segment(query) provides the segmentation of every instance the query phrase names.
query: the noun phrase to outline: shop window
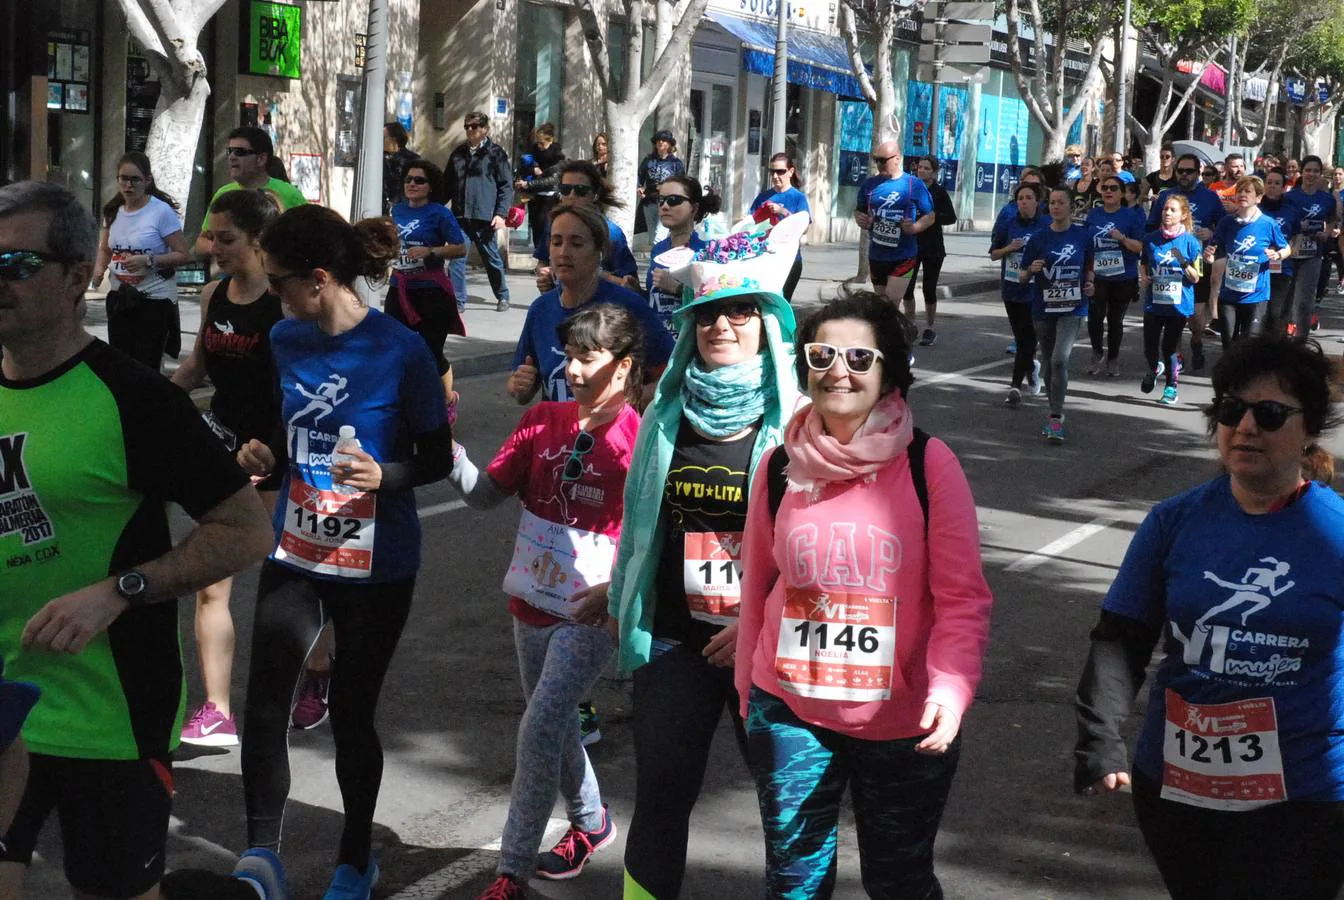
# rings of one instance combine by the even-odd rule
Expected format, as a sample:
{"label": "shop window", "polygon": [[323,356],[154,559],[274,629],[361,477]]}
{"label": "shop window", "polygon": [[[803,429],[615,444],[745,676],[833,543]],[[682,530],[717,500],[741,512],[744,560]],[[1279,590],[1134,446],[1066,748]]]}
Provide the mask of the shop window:
{"label": "shop window", "polygon": [[509,150],[512,157],[528,142],[531,131],[537,124],[552,122],[559,130],[562,126],[562,97],[564,86],[564,54],[565,14],[564,9],[525,2],[520,5],[518,20],[516,91],[514,109],[514,141]]}

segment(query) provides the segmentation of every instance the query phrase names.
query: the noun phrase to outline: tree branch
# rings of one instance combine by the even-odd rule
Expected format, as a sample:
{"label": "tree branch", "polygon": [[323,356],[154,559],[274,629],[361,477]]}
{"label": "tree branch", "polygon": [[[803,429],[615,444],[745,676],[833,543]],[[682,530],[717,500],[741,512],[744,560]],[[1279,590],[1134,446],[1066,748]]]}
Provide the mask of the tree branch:
{"label": "tree branch", "polygon": [[[667,45],[656,59],[648,78],[633,95],[627,90],[628,99],[638,108],[650,108],[656,103],[670,80],[676,66],[680,65],[682,57],[689,46],[693,33],[703,16],[709,0],[687,0]],[[636,5],[642,6],[641,0],[636,0]]]}
{"label": "tree branch", "polygon": [[851,67],[864,95],[870,106],[878,103],[878,94],[861,56],[860,46],[852,0],[841,0],[840,9],[840,24],[848,52]]}
{"label": "tree branch", "polygon": [[[576,7],[585,40],[601,94],[605,101],[612,99],[611,68],[607,50],[609,33],[604,0],[582,0]],[[602,15],[594,6],[599,3],[603,3]]]}

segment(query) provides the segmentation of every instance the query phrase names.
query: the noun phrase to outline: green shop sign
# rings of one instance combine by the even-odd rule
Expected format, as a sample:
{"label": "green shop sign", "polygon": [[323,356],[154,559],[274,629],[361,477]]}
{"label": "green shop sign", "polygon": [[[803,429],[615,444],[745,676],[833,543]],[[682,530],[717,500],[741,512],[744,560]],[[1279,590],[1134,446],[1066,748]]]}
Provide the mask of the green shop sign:
{"label": "green shop sign", "polygon": [[244,72],[250,74],[299,79],[301,72],[302,7],[263,0],[252,0],[247,7],[247,38]]}

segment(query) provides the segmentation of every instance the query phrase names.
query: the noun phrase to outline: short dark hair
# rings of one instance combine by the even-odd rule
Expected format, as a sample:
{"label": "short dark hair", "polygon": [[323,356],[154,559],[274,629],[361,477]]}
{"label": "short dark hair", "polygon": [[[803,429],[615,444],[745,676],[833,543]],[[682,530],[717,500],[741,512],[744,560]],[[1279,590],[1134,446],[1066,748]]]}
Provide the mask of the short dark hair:
{"label": "short dark hair", "polygon": [[557,336],[562,346],[572,345],[584,351],[608,350],[616,360],[630,358],[632,365],[626,388],[627,402],[636,403],[642,389],[645,344],[643,327],[633,313],[624,307],[605,303],[587,305],[566,319],[556,327]]}
{"label": "short dark hair", "polygon": [[1300,341],[1277,335],[1264,335],[1236,341],[1224,352],[1212,372],[1213,403],[1204,410],[1210,434],[1216,431],[1216,406],[1222,398],[1265,376],[1274,377],[1285,392],[1294,398],[1301,408],[1306,433],[1313,438],[1336,426],[1341,421],[1333,409],[1332,396],[1333,365],[1315,340]]}
{"label": "short dark hair", "polygon": [[442,203],[446,197],[445,190],[445,178],[442,170],[435,164],[423,158],[415,158],[407,162],[402,169],[402,180],[414,169],[418,169],[424,172],[429,181],[429,197],[431,201]]}
{"label": "short dark hair", "polygon": [[386,123],[384,127],[388,136],[392,138],[397,145],[399,149],[405,149],[409,141],[409,134],[406,128],[398,121],[391,121]]}
{"label": "short dark hair", "polygon": [[795,341],[795,369],[800,389],[806,394],[809,371],[804,350],[806,344],[814,341],[821,325],[829,321],[852,319],[866,322],[874,331],[878,350],[882,353],[881,367],[881,392],[884,396],[897,389],[903,398],[914,381],[909,362],[912,326],[896,305],[871,290],[843,286],[837,297],[810,314],[799,327]]}
{"label": "short dark hair", "polygon": [[1200,159],[1196,154],[1187,152],[1182,154],[1177,157],[1174,163],[1175,167],[1179,167],[1181,163],[1188,159],[1194,162],[1197,168],[1202,170],[1203,165]]}
{"label": "short dark hair", "polygon": [[227,140],[241,139],[246,141],[251,149],[259,154],[265,154],[269,159],[274,157],[274,146],[270,136],[265,130],[255,126],[242,126],[232,129],[227,136]]}
{"label": "short dark hair", "polygon": [[235,226],[241,231],[253,238],[260,236],[267,226],[278,218],[280,213],[272,199],[270,192],[263,190],[236,190],[223,193],[209,206],[208,214],[227,214]]}
{"label": "short dark hair", "polygon": [[463,119],[464,125],[468,125],[475,124],[488,126],[489,122],[488,118],[484,113],[477,111],[473,111],[466,114]]}
{"label": "short dark hair", "polygon": [[1229,163],[1235,160],[1245,162],[1245,157],[1240,153],[1233,152],[1226,155],[1224,159],[1224,164]]}
{"label": "short dark hair", "polygon": [[1324,168],[1324,164],[1320,156],[1312,154],[1303,157],[1300,163],[1300,168],[1305,169],[1308,164],[1314,162],[1323,170]]}
{"label": "short dark hair", "polygon": [[1019,182],[1014,190],[1013,197],[1015,203],[1018,198],[1018,196],[1023,189],[1031,191],[1035,196],[1038,204],[1042,201],[1042,192],[1041,185],[1034,182],[1029,182],[1025,183]]}

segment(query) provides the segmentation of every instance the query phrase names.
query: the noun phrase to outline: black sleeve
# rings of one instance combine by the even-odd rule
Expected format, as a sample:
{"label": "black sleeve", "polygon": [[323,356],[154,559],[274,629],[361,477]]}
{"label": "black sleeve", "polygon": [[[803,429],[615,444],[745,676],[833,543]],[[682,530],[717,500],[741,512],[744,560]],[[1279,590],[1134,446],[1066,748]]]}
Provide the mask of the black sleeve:
{"label": "black sleeve", "polygon": [[951,201],[949,192],[941,187],[934,195],[934,200],[936,219],[936,224],[940,226],[951,226],[956,224],[957,216]]}
{"label": "black sleeve", "polygon": [[502,218],[506,217],[513,200],[513,190],[510,163],[507,155],[501,147],[495,145],[497,155],[495,178],[497,189],[497,194],[494,214]]}
{"label": "black sleeve", "polygon": [[1128,770],[1128,757],[1120,729],[1132,708],[1134,699],[1143,683],[1147,666],[1162,629],[1103,609],[1098,623],[1091,633],[1091,646],[1075,697],[1078,738],[1074,753],[1075,761],[1074,789],[1079,792],[1109,773]]}
{"label": "black sleeve", "polygon": [[459,183],[454,163],[455,151],[449,157],[443,169],[444,175],[444,191],[446,198],[446,205],[450,205],[459,216],[462,212],[458,198]]}
{"label": "black sleeve", "polygon": [[381,463],[382,479],[380,490],[406,489],[430,483],[445,478],[453,468],[452,434],[451,427],[446,423],[434,431],[415,435],[412,439],[412,453],[410,459],[404,461]]}

